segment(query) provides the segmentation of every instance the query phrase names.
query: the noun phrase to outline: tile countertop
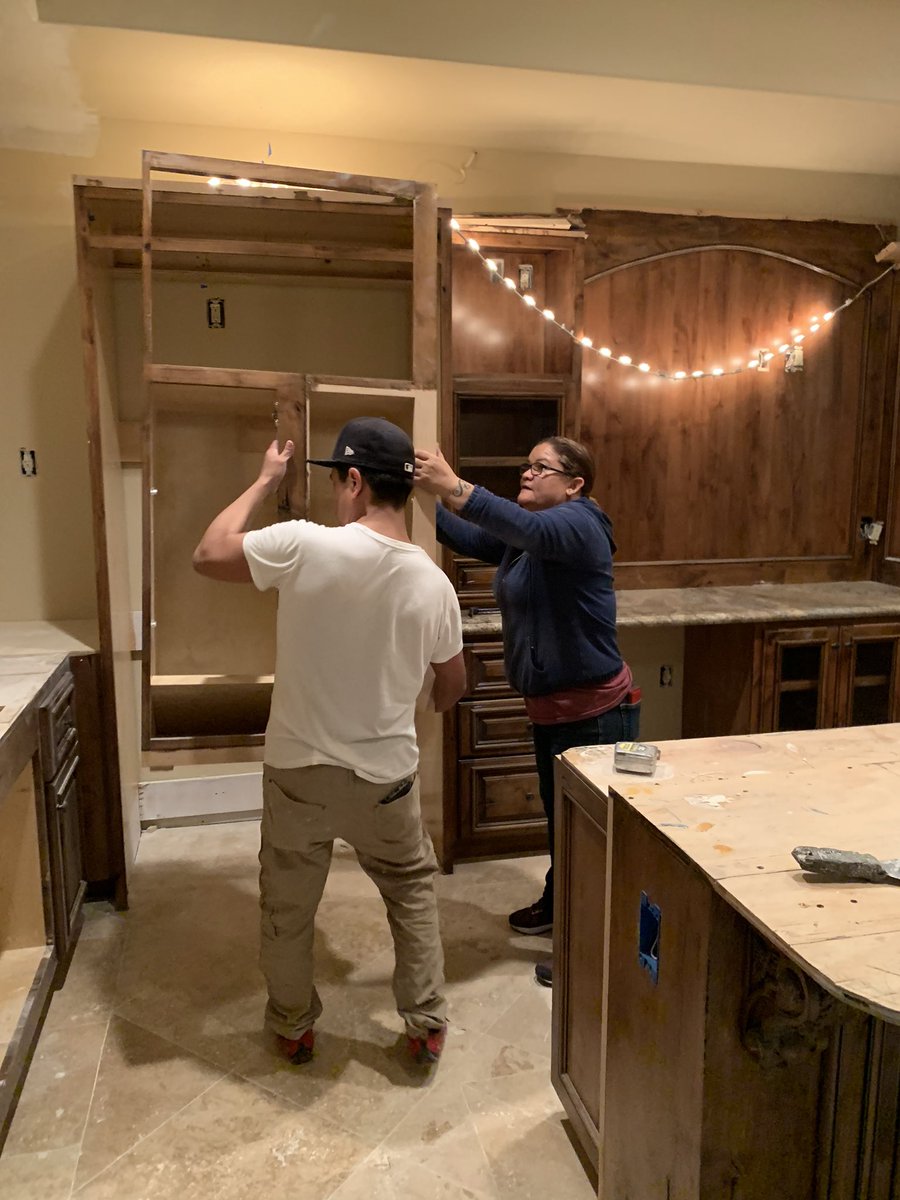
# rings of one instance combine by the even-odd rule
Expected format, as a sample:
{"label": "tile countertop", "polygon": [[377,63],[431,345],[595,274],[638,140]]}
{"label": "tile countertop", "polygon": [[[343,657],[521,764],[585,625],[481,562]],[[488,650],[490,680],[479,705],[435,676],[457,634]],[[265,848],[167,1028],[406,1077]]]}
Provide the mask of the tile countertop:
{"label": "tile countertop", "polygon": [[74,620],[51,622],[0,622],[0,743],[17,718],[28,706],[63,660],[70,654],[94,653],[99,643],[96,621]]}
{"label": "tile countertop", "polygon": [[[871,581],[795,584],[761,584],[745,586],[647,589],[617,591],[618,627],[687,626],[740,623],[766,623],[790,620],[900,618],[900,588]],[[500,634],[502,626],[497,610],[478,609],[463,612],[463,633],[471,635]]]}

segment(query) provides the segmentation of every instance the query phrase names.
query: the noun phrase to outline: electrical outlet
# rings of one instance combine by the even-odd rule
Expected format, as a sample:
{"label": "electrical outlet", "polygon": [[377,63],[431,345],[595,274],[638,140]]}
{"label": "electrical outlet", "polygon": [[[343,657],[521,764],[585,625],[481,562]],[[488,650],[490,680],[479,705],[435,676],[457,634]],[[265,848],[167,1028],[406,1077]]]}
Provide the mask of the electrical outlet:
{"label": "electrical outlet", "polygon": [[665,664],[660,666],[659,673],[659,686],[662,688],[673,686],[674,673],[671,665]]}
{"label": "electrical outlet", "polygon": [[31,449],[20,448],[20,471],[23,476],[33,476],[37,475],[36,456],[35,451]]}
{"label": "electrical outlet", "polygon": [[225,327],[225,301],[221,298],[210,298],[206,300],[207,318],[207,324],[210,329],[221,329]]}

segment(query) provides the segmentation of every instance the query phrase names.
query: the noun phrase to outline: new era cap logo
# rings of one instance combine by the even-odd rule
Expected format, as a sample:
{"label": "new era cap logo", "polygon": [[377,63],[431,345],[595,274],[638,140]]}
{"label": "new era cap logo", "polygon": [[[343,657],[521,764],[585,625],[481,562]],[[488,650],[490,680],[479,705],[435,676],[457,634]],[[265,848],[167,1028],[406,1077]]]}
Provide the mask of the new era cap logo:
{"label": "new era cap logo", "polygon": [[346,446],[344,452],[344,456],[353,456],[355,452],[350,446]]}
{"label": "new era cap logo", "polygon": [[414,473],[414,464],[407,462],[403,463],[403,468],[406,473]]}

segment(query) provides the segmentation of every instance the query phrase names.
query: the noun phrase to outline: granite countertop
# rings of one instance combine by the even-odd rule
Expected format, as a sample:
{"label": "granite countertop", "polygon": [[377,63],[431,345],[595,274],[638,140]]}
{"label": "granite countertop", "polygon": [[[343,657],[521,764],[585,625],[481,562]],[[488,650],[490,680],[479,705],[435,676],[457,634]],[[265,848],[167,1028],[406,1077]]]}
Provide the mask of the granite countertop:
{"label": "granite countertop", "polygon": [[[713,624],[767,623],[781,621],[852,618],[900,617],[900,588],[870,581],[798,584],[759,584],[746,586],[674,588],[629,590],[617,592],[618,627],[687,626]],[[502,627],[498,610],[479,609],[463,612],[463,635],[501,634]]]}
{"label": "granite countertop", "polygon": [[96,621],[60,621],[56,622],[0,622],[0,743],[63,660],[69,655],[95,652],[99,642]]}

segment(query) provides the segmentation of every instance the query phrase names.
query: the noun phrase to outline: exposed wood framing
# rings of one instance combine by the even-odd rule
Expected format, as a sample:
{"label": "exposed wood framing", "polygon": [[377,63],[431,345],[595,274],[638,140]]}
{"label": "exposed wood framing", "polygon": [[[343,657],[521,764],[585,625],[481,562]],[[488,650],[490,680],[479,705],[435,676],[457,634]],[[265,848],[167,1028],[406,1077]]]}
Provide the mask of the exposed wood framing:
{"label": "exposed wood framing", "polygon": [[[315,244],[233,239],[221,237],[215,239],[161,236],[153,239],[153,249],[160,253],[179,254],[238,255],[316,260],[338,260],[370,262],[413,262],[413,250],[405,248],[391,248],[340,242]],[[89,246],[96,249],[138,251],[141,246],[141,238],[126,234],[108,234],[99,233],[89,236]]]}
{"label": "exposed wood framing", "polygon": [[383,195],[414,200],[421,185],[413,181],[364,176],[274,165],[150,151],[144,151],[144,171],[156,171],[234,180],[244,178],[305,189],[312,189],[354,193],[362,195]]}

